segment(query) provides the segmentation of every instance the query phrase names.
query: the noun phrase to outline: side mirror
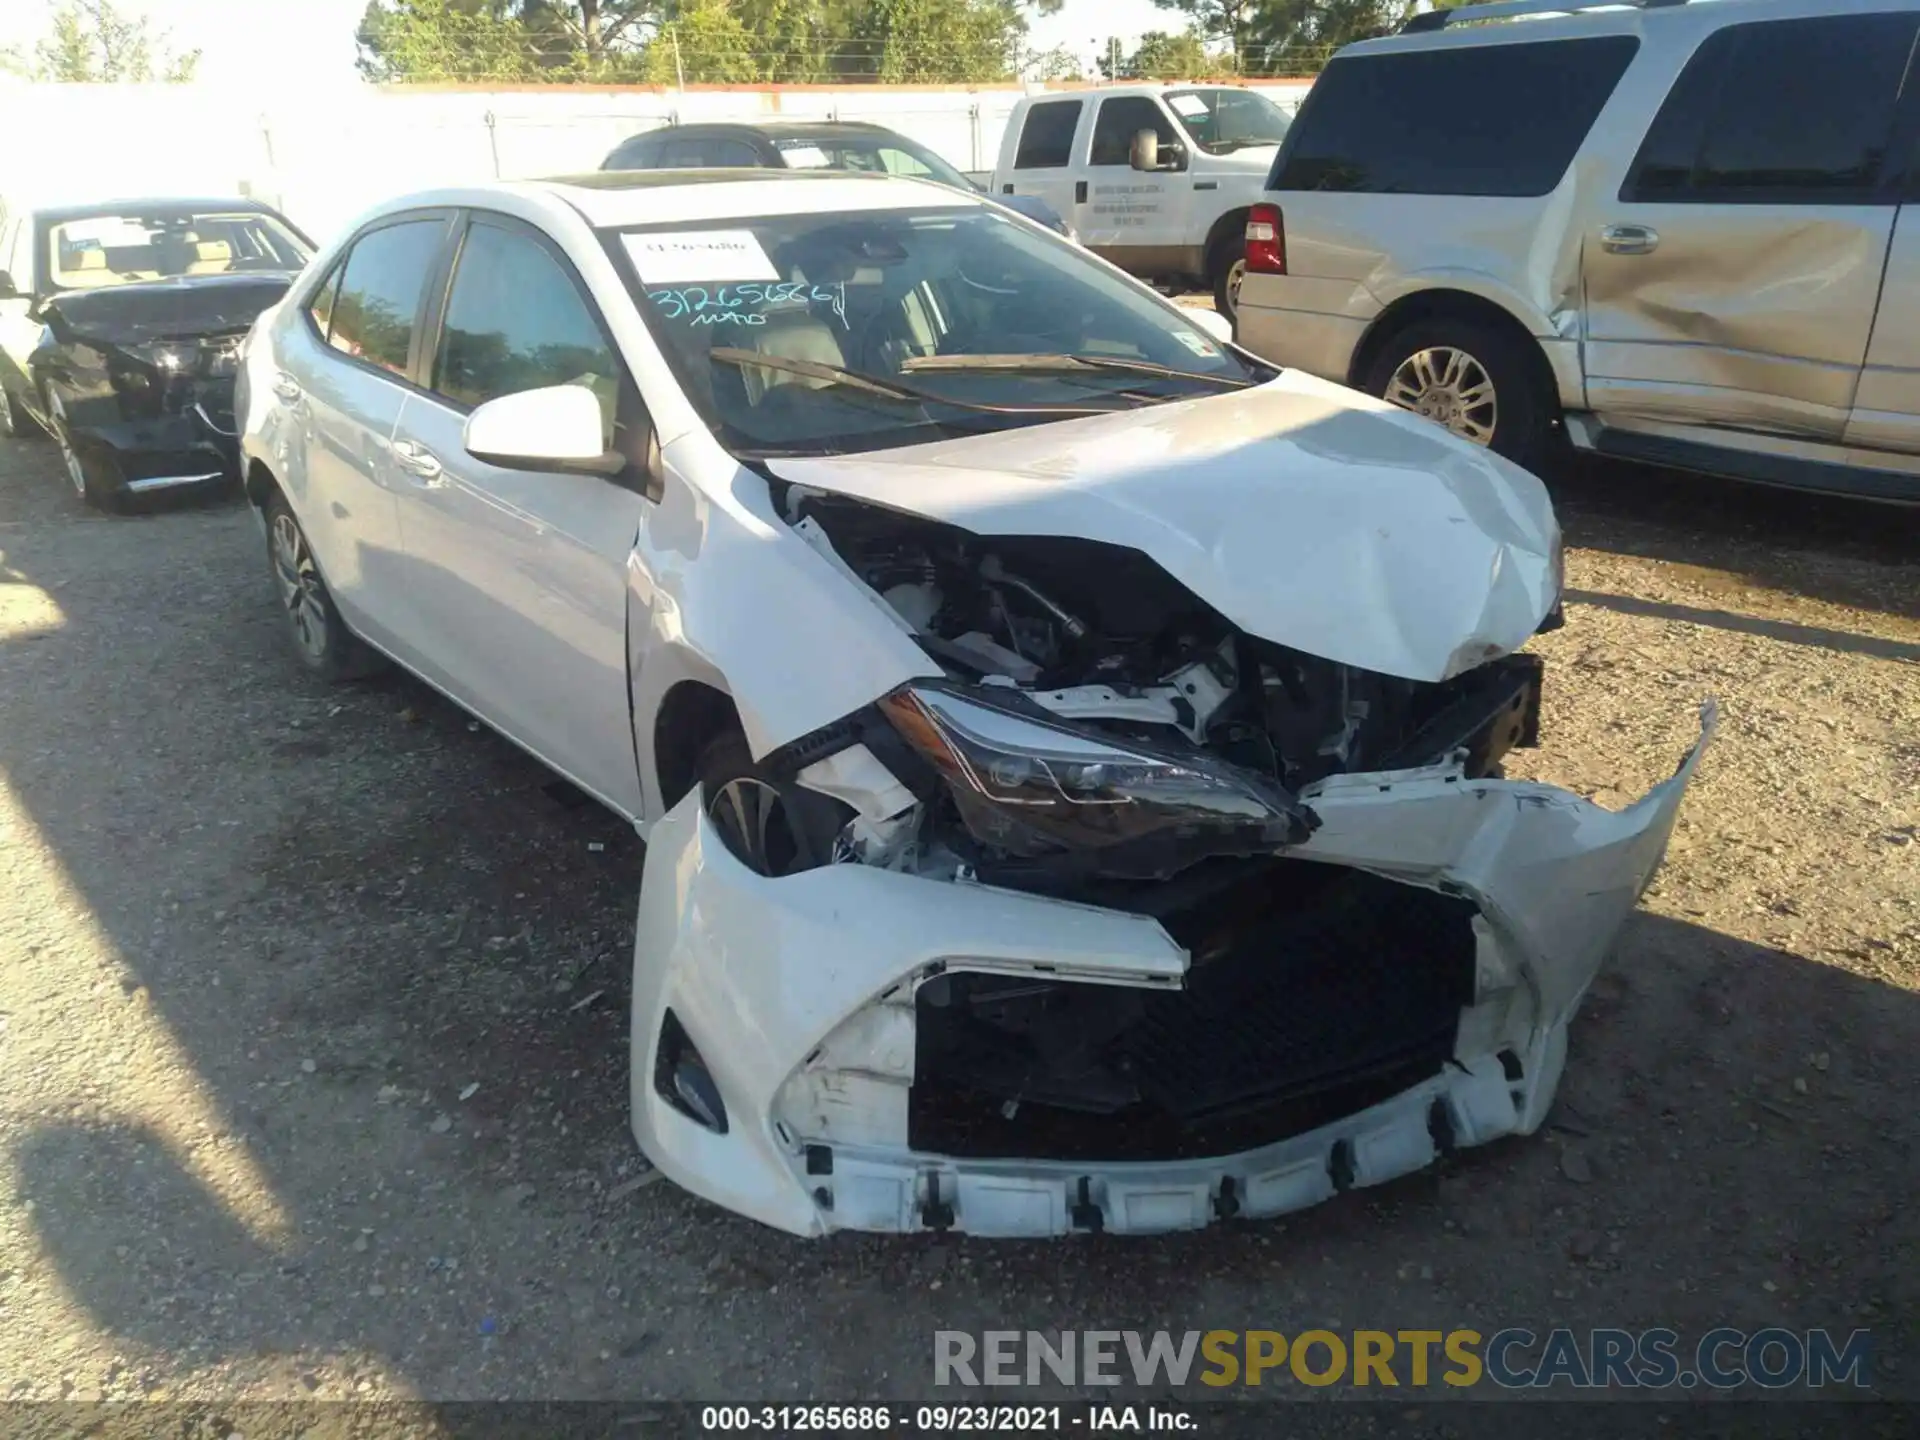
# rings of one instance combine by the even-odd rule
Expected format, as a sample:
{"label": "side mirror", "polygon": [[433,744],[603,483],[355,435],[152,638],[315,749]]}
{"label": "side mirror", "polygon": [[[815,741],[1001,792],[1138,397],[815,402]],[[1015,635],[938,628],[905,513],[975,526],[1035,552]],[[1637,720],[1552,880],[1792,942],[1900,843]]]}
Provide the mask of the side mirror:
{"label": "side mirror", "polygon": [[601,404],[592,390],[583,385],[570,384],[535,389],[497,397],[478,406],[467,418],[463,435],[464,448],[478,460],[504,468],[616,476],[627,468],[627,458],[605,448]]}
{"label": "side mirror", "polygon": [[1136,132],[1131,142],[1129,159],[1131,168],[1137,171],[1169,171],[1182,169],[1184,165],[1184,151],[1177,142],[1162,146],[1154,129],[1143,129]]}
{"label": "side mirror", "polygon": [[18,299],[22,297],[14,280],[9,272],[0,270],[0,301]]}

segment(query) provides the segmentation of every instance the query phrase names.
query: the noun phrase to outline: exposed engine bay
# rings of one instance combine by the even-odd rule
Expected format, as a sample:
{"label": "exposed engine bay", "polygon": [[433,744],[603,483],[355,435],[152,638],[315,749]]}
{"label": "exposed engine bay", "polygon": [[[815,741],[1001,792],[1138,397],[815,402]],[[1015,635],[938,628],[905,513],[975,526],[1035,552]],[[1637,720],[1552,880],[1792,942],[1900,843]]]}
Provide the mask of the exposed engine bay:
{"label": "exposed engine bay", "polygon": [[872,714],[768,757],[787,778],[792,822],[822,828],[802,849],[848,861],[1151,916],[1190,956],[1185,986],[1169,993],[1030,975],[942,974],[918,986],[908,1140],[914,1150],[956,1156],[1116,1160],[1213,1156],[1273,1142],[1374,1104],[1442,1072],[1476,992],[1475,906],[1456,897],[1350,869],[1286,856],[1321,824],[1300,794],[1330,777],[1460,761],[1463,779],[1494,775],[1507,749],[1536,742],[1541,666],[1532,656],[1501,657],[1441,684],[1360,671],[1238,630],[1141,552],[1077,537],[980,537],[950,525],[790,484],[774,491],[788,523],[940,664],[947,678],[885,696]]}
{"label": "exposed engine bay", "polygon": [[[1208,857],[1272,854],[1277,845],[1306,838],[1316,822],[1294,796],[1329,775],[1411,768],[1460,756],[1467,779],[1495,774],[1507,749],[1536,744],[1541,667],[1535,656],[1507,656],[1437,685],[1359,670],[1241,632],[1138,551],[1089,540],[1052,537],[977,537],[957,527],[787,485],[783,511],[800,536],[872,595],[949,675],[945,697],[890,698],[880,709],[911,739],[922,721],[953,730],[991,728],[993,714],[1058,727],[1063,736],[1109,737],[1121,749],[1182,770],[1174,806],[1229,775],[1263,800],[1269,814],[1246,805],[1245,823],[1199,827],[1172,822],[1097,844],[1075,843],[1097,810],[1126,808],[1099,788],[1117,766],[1094,752],[1078,765],[1069,739],[1044,760],[983,743],[984,766],[958,756],[964,775],[1004,803],[972,803],[974,785],[915,783],[936,780],[887,737],[888,767],[931,807],[919,850],[922,862],[944,845],[973,878],[1017,888],[1067,894],[1105,879],[1164,880]],[[1070,828],[1047,825],[1038,796],[1014,792],[1037,785],[1081,813]]]}

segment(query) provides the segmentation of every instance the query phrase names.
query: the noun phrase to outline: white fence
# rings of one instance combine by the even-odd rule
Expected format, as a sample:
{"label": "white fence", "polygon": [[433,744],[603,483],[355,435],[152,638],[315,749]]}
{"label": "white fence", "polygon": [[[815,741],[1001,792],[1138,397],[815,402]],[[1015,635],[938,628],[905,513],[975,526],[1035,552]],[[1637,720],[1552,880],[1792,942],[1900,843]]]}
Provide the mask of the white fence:
{"label": "white fence", "polygon": [[[495,91],[385,89],[356,85],[272,91],[208,86],[38,85],[0,82],[0,197],[66,201],[157,194],[253,195],[280,206],[320,240],[384,196],[411,189],[495,178],[525,178],[593,170],[615,144],[633,133],[678,121],[779,118],[864,120],[897,129],[934,149],[965,172],[990,171],[1020,87],[969,89],[884,87],[666,90],[563,87]],[[1285,108],[1297,107],[1307,81],[1262,85]]]}

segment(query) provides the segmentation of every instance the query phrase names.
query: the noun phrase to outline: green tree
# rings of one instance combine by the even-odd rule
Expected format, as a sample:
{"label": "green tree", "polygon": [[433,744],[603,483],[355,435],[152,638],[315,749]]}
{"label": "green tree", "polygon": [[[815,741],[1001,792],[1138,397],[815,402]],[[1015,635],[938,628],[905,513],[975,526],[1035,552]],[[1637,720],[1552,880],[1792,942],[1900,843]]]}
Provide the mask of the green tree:
{"label": "green tree", "polygon": [[[1259,13],[1273,4],[1273,0],[1154,0],[1158,7],[1185,15],[1188,19],[1188,28],[1204,41],[1227,41],[1235,58],[1244,55],[1248,35]],[[1165,36],[1169,40],[1184,40],[1186,36]]]}
{"label": "green tree", "polygon": [[763,81],[777,65],[774,54],[756,52],[755,36],[725,0],[697,0],[678,8],[646,53],[647,79],[658,84],[700,83],[733,84]]}
{"label": "green tree", "polygon": [[362,74],[379,81],[482,80],[580,80],[709,83],[797,83],[867,80],[922,82],[999,80],[1014,75],[1028,7],[1049,14],[1061,0],[370,0],[359,31]]}
{"label": "green tree", "polygon": [[0,66],[37,81],[75,83],[128,82],[187,82],[193,80],[200,57],[199,50],[176,52],[168,44],[165,32],[155,32],[148,17],[126,18],[107,0],[60,0],[52,5],[47,35],[37,42],[30,60],[13,51],[0,54]]}
{"label": "green tree", "polygon": [[1219,79],[1236,74],[1232,56],[1208,51],[1206,37],[1196,28],[1179,34],[1152,31],[1142,34],[1136,48],[1122,59],[1117,77],[1110,73],[1112,66],[1102,59],[1100,70],[1108,79]]}
{"label": "green tree", "polygon": [[1357,41],[1391,33],[1416,9],[1412,0],[1261,0],[1243,35],[1240,53],[1248,74],[1315,73],[1337,48]]}
{"label": "green tree", "polygon": [[362,74],[381,81],[631,79],[640,78],[645,41],[662,10],[657,0],[369,0],[357,34]]}
{"label": "green tree", "polygon": [[1026,22],[1014,0],[880,0],[872,9],[877,31],[882,40],[876,79],[891,83],[946,83],[1011,79],[1018,64],[1018,45],[1026,30]]}

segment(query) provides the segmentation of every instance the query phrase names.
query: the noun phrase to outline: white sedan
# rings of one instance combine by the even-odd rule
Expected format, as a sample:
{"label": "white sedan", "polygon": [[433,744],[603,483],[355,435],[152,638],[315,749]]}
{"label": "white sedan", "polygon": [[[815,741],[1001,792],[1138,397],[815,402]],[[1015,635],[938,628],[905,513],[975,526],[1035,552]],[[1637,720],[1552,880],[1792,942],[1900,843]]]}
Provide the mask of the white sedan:
{"label": "white sedan", "polygon": [[244,461],[297,655],[330,679],[395,659],[634,824],[647,839],[632,992],[632,1128],[649,1158],[687,1189],[787,1231],[955,1229],[998,1236],[1170,1230],[1291,1210],[1542,1123],[1563,1068],[1569,1018],[1659,860],[1711,722],[1671,779],[1622,812],[1501,774],[1503,754],[1535,740],[1542,666],[1520,648],[1559,617],[1560,536],[1542,485],[1508,462],[1364,396],[1258,362],[1114,268],[1000,208],[905,178],[738,172],[623,174],[441,191],[386,203],[320,256],[250,336],[240,382]]}

